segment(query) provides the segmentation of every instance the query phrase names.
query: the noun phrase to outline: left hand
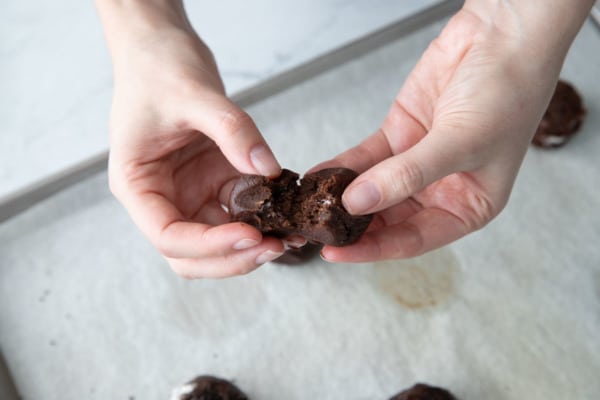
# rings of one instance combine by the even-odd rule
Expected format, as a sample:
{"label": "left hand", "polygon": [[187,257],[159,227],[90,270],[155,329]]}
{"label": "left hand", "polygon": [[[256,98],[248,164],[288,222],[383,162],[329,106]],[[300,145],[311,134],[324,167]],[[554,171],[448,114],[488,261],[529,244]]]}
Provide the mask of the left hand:
{"label": "left hand", "polygon": [[227,97],[211,52],[193,31],[170,26],[162,29],[149,29],[139,36],[131,34],[121,38],[113,52],[115,71],[115,89],[111,116],[109,178],[111,190],[128,211],[134,222],[166,259],[176,274],[188,278],[223,278],[247,273],[284,253],[284,243],[279,239],[262,236],[258,230],[247,224],[231,221],[220,204],[227,204],[233,182],[243,173],[278,175],[281,168],[250,116]]}

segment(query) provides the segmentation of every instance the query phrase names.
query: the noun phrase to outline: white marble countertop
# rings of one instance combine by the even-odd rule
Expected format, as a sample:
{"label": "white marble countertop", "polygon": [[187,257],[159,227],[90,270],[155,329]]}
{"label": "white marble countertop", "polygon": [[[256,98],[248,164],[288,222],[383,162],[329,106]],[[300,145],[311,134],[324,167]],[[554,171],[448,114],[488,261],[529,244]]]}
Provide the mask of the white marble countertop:
{"label": "white marble countertop", "polygon": [[[2,0],[0,8],[0,198],[102,152],[107,149],[107,124],[112,86],[111,69],[100,26],[92,1],[60,0],[49,2],[31,2],[16,0]],[[245,89],[282,71],[320,55],[435,3],[440,0],[406,0],[393,2],[388,0],[313,0],[300,2],[267,0],[248,2],[226,0],[215,2],[186,1],[186,5],[193,24],[215,53],[229,93]]]}

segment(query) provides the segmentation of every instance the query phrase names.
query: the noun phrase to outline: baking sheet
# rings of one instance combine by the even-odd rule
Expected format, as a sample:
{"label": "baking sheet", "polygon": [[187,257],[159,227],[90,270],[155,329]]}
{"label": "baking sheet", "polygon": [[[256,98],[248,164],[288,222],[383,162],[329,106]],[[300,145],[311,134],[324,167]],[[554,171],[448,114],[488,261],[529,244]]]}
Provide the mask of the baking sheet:
{"label": "baking sheet", "polygon": [[[254,400],[297,399],[384,399],[419,380],[451,388],[461,399],[596,399],[600,391],[600,343],[600,213],[600,163],[596,160],[600,149],[600,89],[596,82],[600,64],[598,32],[588,23],[581,32],[565,65],[563,76],[580,87],[590,114],[579,136],[559,151],[529,151],[506,211],[484,229],[442,249],[413,260],[361,265],[328,264],[318,260],[303,268],[268,265],[247,276],[224,280],[186,281],[176,276],[132,224],[122,208],[108,193],[105,174],[92,177],[0,226],[0,346],[24,399],[167,399],[172,388],[196,375],[209,373],[235,380]],[[439,23],[249,108],[283,165],[301,171],[357,142],[378,126],[398,88],[426,46],[444,24]]]}

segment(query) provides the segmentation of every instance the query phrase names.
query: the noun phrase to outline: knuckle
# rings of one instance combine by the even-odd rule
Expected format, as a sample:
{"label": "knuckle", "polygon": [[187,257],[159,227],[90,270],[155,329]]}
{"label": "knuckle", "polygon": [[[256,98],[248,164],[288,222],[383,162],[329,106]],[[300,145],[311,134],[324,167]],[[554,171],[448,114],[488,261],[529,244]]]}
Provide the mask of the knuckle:
{"label": "knuckle", "polygon": [[174,272],[180,277],[184,279],[189,281],[197,279],[199,279],[199,278],[188,273],[183,272],[179,271],[180,272],[176,271]]}
{"label": "knuckle", "polygon": [[127,193],[131,191],[132,183],[140,178],[140,166],[133,162],[123,163],[115,161],[113,156],[110,154],[108,166],[108,184],[110,192],[119,200]]}
{"label": "knuckle", "polygon": [[184,279],[188,280],[192,280],[201,279],[202,275],[197,272],[201,270],[197,265],[193,265],[193,268],[191,268],[190,260],[186,260],[172,259],[165,257],[172,271],[178,276]]}
{"label": "knuckle", "polygon": [[120,199],[120,197],[124,191],[125,186],[124,182],[123,175],[114,165],[112,162],[109,162],[108,175],[108,187],[110,191],[115,198]]}
{"label": "knuckle", "polygon": [[248,113],[238,108],[231,108],[223,113],[220,120],[220,126],[222,129],[223,133],[229,136],[235,136],[246,127],[252,123],[252,119]]}
{"label": "knuckle", "polygon": [[176,275],[186,280],[192,280],[197,279],[199,278],[191,274],[175,262],[170,262],[171,269],[175,272]]}
{"label": "knuckle", "polygon": [[118,199],[120,195],[121,191],[120,186],[116,178],[109,174],[108,185],[109,190],[114,197]]}
{"label": "knuckle", "polygon": [[246,275],[253,271],[255,267],[254,265],[250,265],[247,263],[238,263],[240,264],[234,266],[230,266],[230,275],[233,276],[239,276]]}
{"label": "knuckle", "polygon": [[478,229],[482,228],[496,216],[500,212],[490,202],[483,198],[477,199],[477,208],[478,210],[477,217],[474,222],[473,227],[474,229]]}
{"label": "knuckle", "polygon": [[422,188],[424,184],[424,178],[422,170],[416,163],[405,161],[398,166],[392,174],[389,187],[391,188],[394,197],[407,197],[413,194]]}
{"label": "knuckle", "polygon": [[402,241],[402,243],[394,243],[397,247],[393,250],[394,258],[401,259],[416,257],[424,253],[425,245],[424,239],[419,228],[413,223],[406,220],[402,225],[405,230],[411,234],[406,236],[407,239]]}
{"label": "knuckle", "polygon": [[254,271],[255,267],[254,265],[243,265],[239,270],[238,276],[239,275],[246,275]]}
{"label": "knuckle", "polygon": [[369,247],[371,252],[370,258],[374,260],[405,259],[415,257],[421,255],[425,250],[425,240],[418,226],[409,220],[406,220],[396,225],[390,230],[383,229],[372,236],[371,242]]}
{"label": "knuckle", "polygon": [[154,244],[154,245],[161,255],[162,255],[167,258],[174,257],[176,257],[176,255],[172,248],[162,239],[158,239]]}
{"label": "knuckle", "polygon": [[185,273],[181,265],[178,261],[178,260],[163,256],[163,257],[167,262],[172,271],[176,273],[176,275],[184,277]]}
{"label": "knuckle", "polygon": [[462,219],[468,232],[478,230],[482,228],[496,216],[497,216],[504,207],[507,202],[508,198],[502,200],[496,204],[487,197],[477,193],[472,193],[464,204],[466,209],[463,214],[467,217]]}
{"label": "knuckle", "polygon": [[170,258],[177,258],[179,256],[173,246],[173,241],[169,239],[173,233],[173,224],[171,223],[165,227],[154,237],[150,236],[152,243],[157,250],[165,257]]}

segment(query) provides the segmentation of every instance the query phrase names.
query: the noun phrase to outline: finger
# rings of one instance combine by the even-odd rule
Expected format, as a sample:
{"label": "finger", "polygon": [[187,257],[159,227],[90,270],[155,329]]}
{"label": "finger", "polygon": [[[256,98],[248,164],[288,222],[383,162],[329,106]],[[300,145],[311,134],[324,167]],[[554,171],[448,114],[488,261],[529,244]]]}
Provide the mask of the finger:
{"label": "finger", "polygon": [[160,236],[158,247],[163,255],[173,258],[202,258],[220,256],[257,246],[261,242],[262,236],[255,228],[243,223],[232,223],[215,226],[191,222],[174,222],[163,229]]}
{"label": "finger", "polygon": [[296,249],[296,250],[301,248],[307,244],[308,243],[307,239],[303,236],[299,235],[290,235],[290,236],[283,238],[282,241],[284,245],[285,250]]}
{"label": "finger", "polygon": [[226,224],[231,222],[231,218],[229,214],[224,209],[222,205],[216,202],[204,205],[196,214],[189,218],[190,222],[191,221],[208,224],[213,226]]}
{"label": "finger", "polygon": [[417,213],[403,222],[365,233],[359,241],[352,245],[344,247],[337,247],[327,246],[322,249],[322,256],[325,260],[333,262],[348,262],[352,263],[367,262],[389,259],[398,259],[414,257],[452,242],[469,233],[470,229],[462,220],[453,214],[441,209],[433,208],[427,208]]}
{"label": "finger", "polygon": [[251,117],[229,99],[219,94],[215,94],[200,99],[194,103],[192,108],[186,110],[186,115],[191,116],[191,121],[195,128],[214,140],[230,163],[240,172],[250,174],[258,174],[266,176],[275,176],[279,175],[281,168],[268,145],[260,133]]}
{"label": "finger", "polygon": [[424,208],[420,203],[413,199],[410,198],[402,202],[389,208],[375,214],[372,221],[367,228],[367,232],[378,230],[384,227],[394,225],[401,223]]}
{"label": "finger", "polygon": [[348,168],[360,173],[382,160],[392,155],[386,138],[382,130],[380,129],[368,137],[359,144],[347,150],[330,160],[321,163],[311,168],[305,173],[310,173],[327,168],[338,167],[343,167]]}
{"label": "finger", "polygon": [[173,270],[179,275],[188,279],[211,278],[223,278],[246,274],[254,270],[262,265],[279,257],[284,253],[284,248],[281,241],[273,238],[265,237],[263,241],[259,245],[247,250],[230,253],[224,256],[198,259],[167,259]]}
{"label": "finger", "polygon": [[342,198],[344,205],[349,212],[356,215],[370,213],[385,209],[399,203],[440,178],[462,169],[465,164],[465,150],[459,145],[458,140],[453,140],[449,135],[445,135],[432,131],[418,143],[404,152],[383,160],[359,176],[346,189]]}
{"label": "finger", "polygon": [[409,218],[413,216],[424,209],[423,205],[414,199],[413,198],[409,198],[391,207],[381,211],[376,214],[375,215],[380,217],[384,222],[386,226],[396,225],[403,222]]}
{"label": "finger", "polygon": [[152,192],[141,193],[129,193],[121,200],[135,223],[164,256],[172,258],[194,258],[218,256],[231,252],[256,246],[261,242],[262,236],[259,231],[249,225],[242,223],[232,223],[216,226],[200,223],[186,221],[181,214],[171,202],[160,193]]}

